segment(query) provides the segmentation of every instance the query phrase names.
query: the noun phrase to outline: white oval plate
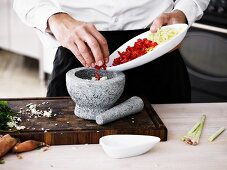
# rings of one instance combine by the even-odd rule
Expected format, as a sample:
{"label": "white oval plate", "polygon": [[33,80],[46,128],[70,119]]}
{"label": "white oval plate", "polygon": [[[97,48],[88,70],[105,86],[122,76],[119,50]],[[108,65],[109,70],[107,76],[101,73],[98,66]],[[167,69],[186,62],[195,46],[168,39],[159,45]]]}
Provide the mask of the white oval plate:
{"label": "white oval plate", "polygon": [[119,57],[118,51],[123,52],[129,46],[133,46],[136,41],[140,38],[143,39],[143,38],[147,38],[150,31],[145,32],[133,38],[125,43],[112,53],[109,57],[109,62],[105,65],[107,65],[107,70],[112,71],[123,71],[137,67],[152,61],[168,52],[178,45],[183,39],[185,36],[187,32],[188,26],[187,24],[174,24],[172,25],[164,26],[160,29],[166,29],[170,28],[177,29],[181,29],[182,31],[168,41],[162,44],[158,45],[151,51],[135,59],[130,61],[116,66],[112,66],[113,60],[118,57]]}
{"label": "white oval plate", "polygon": [[106,154],[112,158],[123,158],[135,156],[140,155],[148,151],[153,147],[159,142],[160,142],[160,138],[159,137],[143,135],[109,135],[107,136],[101,137],[99,140],[99,144],[101,145]]}

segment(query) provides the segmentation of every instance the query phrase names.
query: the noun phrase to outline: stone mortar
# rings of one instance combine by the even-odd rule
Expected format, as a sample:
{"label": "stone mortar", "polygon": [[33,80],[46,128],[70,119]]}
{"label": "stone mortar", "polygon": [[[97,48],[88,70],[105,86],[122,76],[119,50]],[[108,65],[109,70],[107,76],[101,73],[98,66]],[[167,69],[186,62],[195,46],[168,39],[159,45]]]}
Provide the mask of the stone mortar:
{"label": "stone mortar", "polygon": [[71,70],[66,73],[66,84],[69,94],[75,103],[75,108],[74,112],[76,116],[84,119],[95,120],[96,116],[102,113],[112,107],[115,102],[119,99],[124,90],[125,82],[125,76],[123,72],[115,72],[100,70],[100,74],[102,77],[105,76],[107,77],[107,80],[98,80],[100,81],[91,80],[92,77],[95,77],[95,69],[91,68],[79,67],[81,68],[76,68]]}

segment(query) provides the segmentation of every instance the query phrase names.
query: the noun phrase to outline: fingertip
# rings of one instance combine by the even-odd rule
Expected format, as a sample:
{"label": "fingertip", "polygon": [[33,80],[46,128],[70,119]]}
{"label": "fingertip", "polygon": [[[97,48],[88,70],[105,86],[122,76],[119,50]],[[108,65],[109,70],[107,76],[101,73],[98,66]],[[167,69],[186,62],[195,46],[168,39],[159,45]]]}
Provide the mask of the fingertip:
{"label": "fingertip", "polygon": [[104,54],[104,62],[107,63],[109,62],[109,52],[108,48],[103,52]]}
{"label": "fingertip", "polygon": [[108,63],[109,62],[109,58],[107,58],[109,57],[105,58],[105,63]]}
{"label": "fingertip", "polygon": [[96,62],[96,65],[101,66],[103,65],[103,61],[101,60],[100,60]]}
{"label": "fingertip", "polygon": [[95,67],[95,63],[91,63],[91,67],[94,68]]}
{"label": "fingertip", "polygon": [[158,29],[156,27],[152,26],[151,28],[150,26],[150,30],[152,33],[156,33]]}
{"label": "fingertip", "polygon": [[163,17],[157,17],[159,18],[155,19],[150,28],[151,32],[156,33],[158,30],[159,29],[164,25],[165,25],[165,22]]}

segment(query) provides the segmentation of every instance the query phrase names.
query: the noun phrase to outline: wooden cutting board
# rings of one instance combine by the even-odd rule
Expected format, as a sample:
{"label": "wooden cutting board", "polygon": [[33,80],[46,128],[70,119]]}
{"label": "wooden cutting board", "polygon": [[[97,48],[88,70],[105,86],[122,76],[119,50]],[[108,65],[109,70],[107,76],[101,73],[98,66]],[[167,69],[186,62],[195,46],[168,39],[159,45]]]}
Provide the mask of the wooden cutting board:
{"label": "wooden cutting board", "polygon": [[[152,135],[160,137],[162,141],[167,141],[167,129],[159,117],[146,98],[142,97],[145,105],[144,109],[140,112],[105,125],[100,126],[95,123],[95,121],[87,120],[82,119],[75,116],[74,111],[75,103],[68,97],[61,98],[36,98],[14,99],[6,99],[8,102],[11,109],[15,112],[19,112],[21,109],[26,110],[26,105],[30,103],[36,104],[39,110],[48,110],[50,107],[53,111],[51,117],[35,117],[28,114],[18,113],[22,120],[20,124],[26,127],[26,129],[11,133],[9,133],[13,136],[20,139],[22,141],[32,139],[36,140],[43,141],[50,145],[77,144],[95,144],[99,143],[99,138],[106,135],[119,134],[131,134],[148,135]],[[1,135],[6,133],[0,132]]]}

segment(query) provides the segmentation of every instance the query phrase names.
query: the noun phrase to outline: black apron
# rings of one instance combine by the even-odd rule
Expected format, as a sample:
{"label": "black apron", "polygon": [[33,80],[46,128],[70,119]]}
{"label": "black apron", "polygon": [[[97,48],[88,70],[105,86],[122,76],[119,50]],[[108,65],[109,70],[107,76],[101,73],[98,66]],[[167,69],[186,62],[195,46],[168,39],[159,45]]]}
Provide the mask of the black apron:
{"label": "black apron", "polygon": [[[183,60],[178,50],[166,54],[153,61],[141,66],[125,71],[124,72],[126,76],[126,82],[123,96],[124,95],[142,95],[146,96],[151,103],[185,103],[191,101],[191,91],[189,77]],[[67,91],[66,86],[65,74],[70,70],[77,67],[82,67],[81,64],[71,52],[71,51],[61,46],[57,50],[54,62],[53,71],[50,78],[48,87],[47,96],[48,97],[65,96],[69,95]],[[121,31],[101,31],[101,33],[106,39],[108,43],[110,54],[120,46],[130,39],[143,32],[148,30],[142,29],[143,30]]]}

